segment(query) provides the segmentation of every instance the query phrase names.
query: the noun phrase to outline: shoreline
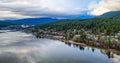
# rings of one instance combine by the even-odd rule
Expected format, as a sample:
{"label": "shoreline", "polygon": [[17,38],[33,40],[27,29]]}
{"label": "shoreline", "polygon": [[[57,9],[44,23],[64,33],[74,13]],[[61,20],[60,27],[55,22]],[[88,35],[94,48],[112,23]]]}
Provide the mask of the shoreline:
{"label": "shoreline", "polygon": [[[30,33],[38,38],[44,38],[56,40],[63,42],[65,42],[78,45],[86,47],[97,48],[103,50],[115,51],[120,53],[120,50],[110,48],[98,47],[100,46],[96,47],[98,46],[93,46],[88,44],[76,42],[71,40],[66,40],[62,38],[57,38],[46,36],[44,36],[40,37],[42,36],[37,36],[37,35],[31,32],[28,33]],[[24,30],[24,32],[25,32],[25,31]]]}
{"label": "shoreline", "polygon": [[[39,38],[44,38],[56,40],[60,41],[66,43],[64,42],[69,43],[82,46],[87,47],[96,48],[102,50],[106,50],[110,51],[117,52],[120,54],[120,50],[108,48],[100,47],[90,45],[84,44],[86,43],[81,43],[70,40],[60,39],[53,38],[47,37],[36,37]],[[33,35],[34,35],[34,34],[33,33]],[[35,36],[36,36],[36,35],[35,34]]]}
{"label": "shoreline", "polygon": [[106,50],[119,53],[120,55],[120,51],[115,49],[107,48],[109,49],[105,48],[99,47],[88,45],[84,43],[80,43],[72,41],[68,40],[70,41],[64,40],[57,40],[60,41],[65,42],[73,44],[82,46],[87,47],[98,49],[102,50]]}

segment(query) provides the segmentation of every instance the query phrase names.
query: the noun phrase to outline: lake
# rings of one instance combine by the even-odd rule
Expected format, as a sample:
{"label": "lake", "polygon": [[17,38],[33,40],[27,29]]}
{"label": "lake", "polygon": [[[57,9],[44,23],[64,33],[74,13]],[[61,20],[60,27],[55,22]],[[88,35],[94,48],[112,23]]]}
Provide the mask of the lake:
{"label": "lake", "polygon": [[118,52],[106,50],[96,48],[86,47],[78,45],[67,43],[55,40],[43,38],[37,38],[31,34],[26,33],[19,31],[7,31],[9,30],[0,33],[0,63],[120,63],[120,52]]}

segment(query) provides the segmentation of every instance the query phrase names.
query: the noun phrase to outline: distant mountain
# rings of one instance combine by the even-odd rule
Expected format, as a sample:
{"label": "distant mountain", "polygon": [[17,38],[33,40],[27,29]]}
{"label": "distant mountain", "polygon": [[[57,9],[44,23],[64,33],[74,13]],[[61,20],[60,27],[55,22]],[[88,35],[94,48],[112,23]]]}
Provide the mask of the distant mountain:
{"label": "distant mountain", "polygon": [[58,20],[59,19],[47,18],[25,18],[27,19],[14,20],[5,20],[2,22],[8,22],[14,24],[27,25],[32,25],[45,24],[50,22],[54,22]]}
{"label": "distant mountain", "polygon": [[8,25],[13,25],[13,24],[6,22],[0,22],[0,28],[3,27],[10,26]]}
{"label": "distant mountain", "polygon": [[110,12],[105,13],[102,15],[98,17],[120,17],[120,11],[112,11]]}

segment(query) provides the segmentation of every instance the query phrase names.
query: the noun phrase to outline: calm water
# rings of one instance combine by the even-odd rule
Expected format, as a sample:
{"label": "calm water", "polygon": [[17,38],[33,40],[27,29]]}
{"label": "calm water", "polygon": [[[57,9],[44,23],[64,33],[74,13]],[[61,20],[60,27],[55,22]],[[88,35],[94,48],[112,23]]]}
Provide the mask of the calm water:
{"label": "calm water", "polygon": [[120,63],[120,57],[119,52],[113,52],[105,50],[101,50],[96,48],[84,47],[72,44],[61,42],[56,40],[44,39],[38,39],[33,36],[34,35],[23,33],[25,32],[15,31],[17,32],[9,31],[8,32],[2,33],[0,33],[0,63]]}

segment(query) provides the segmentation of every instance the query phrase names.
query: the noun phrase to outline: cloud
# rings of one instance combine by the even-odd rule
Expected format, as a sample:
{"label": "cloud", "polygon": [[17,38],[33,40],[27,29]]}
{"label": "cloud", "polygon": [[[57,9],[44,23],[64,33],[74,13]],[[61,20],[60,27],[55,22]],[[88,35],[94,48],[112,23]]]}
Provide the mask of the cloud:
{"label": "cloud", "polygon": [[54,0],[0,0],[0,19],[18,19],[27,18],[42,17],[48,17],[63,18],[74,18],[78,17],[77,18],[84,15],[93,15],[97,16],[110,11],[118,11],[120,10],[119,3],[120,5],[120,0],[56,0],[58,1]]}
{"label": "cloud", "polygon": [[89,12],[89,14],[94,15],[96,16],[101,15],[107,12],[114,11],[120,11],[120,5],[119,7],[120,3],[120,0],[102,0],[98,3],[93,3],[95,2],[91,3],[91,5],[89,6],[89,10],[90,8],[91,12]]}
{"label": "cloud", "polygon": [[13,13],[15,12],[7,11],[0,11],[0,19],[13,19],[26,18],[30,18],[30,16],[26,16],[19,14]]}
{"label": "cloud", "polygon": [[82,15],[87,9],[87,7],[85,5],[86,1],[90,1],[88,0],[85,1],[81,0],[75,0],[77,1],[73,0],[56,0],[58,1],[54,0],[1,0],[0,3],[0,14],[3,14],[1,15],[0,15],[0,19],[7,19],[11,18],[9,19],[13,18],[17,19],[18,18],[23,18],[38,17],[64,17],[75,16]]}

